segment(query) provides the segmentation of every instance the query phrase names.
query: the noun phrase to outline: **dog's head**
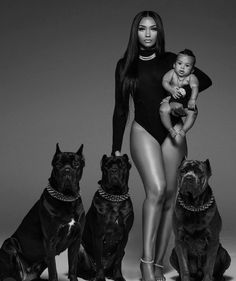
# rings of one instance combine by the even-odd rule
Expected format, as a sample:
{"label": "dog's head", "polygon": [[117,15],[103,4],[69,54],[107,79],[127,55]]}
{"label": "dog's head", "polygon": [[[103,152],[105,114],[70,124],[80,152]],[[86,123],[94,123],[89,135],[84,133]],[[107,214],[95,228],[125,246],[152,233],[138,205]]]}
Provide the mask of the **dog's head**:
{"label": "dog's head", "polygon": [[208,185],[208,179],[210,178],[211,174],[211,169],[209,160],[207,159],[206,161],[190,160],[184,160],[181,164],[178,170],[178,186],[180,194],[182,195],[191,197],[193,199],[197,197],[203,193]]}
{"label": "dog's head", "polygon": [[50,185],[57,191],[67,196],[76,196],[78,193],[80,188],[79,186],[79,182],[82,176],[83,169],[85,165],[85,161],[82,153],[83,149],[83,144],[76,153],[70,152],[61,152],[58,144],[56,145],[56,151],[52,160],[52,165],[53,169],[52,170],[51,176],[49,180]]}
{"label": "dog's head", "polygon": [[102,178],[99,182],[102,186],[104,190],[108,193],[115,195],[121,195],[127,193],[128,189],[129,169],[130,171],[131,165],[127,154],[122,155],[124,156],[111,156],[109,157],[105,155],[103,155],[101,162]]}

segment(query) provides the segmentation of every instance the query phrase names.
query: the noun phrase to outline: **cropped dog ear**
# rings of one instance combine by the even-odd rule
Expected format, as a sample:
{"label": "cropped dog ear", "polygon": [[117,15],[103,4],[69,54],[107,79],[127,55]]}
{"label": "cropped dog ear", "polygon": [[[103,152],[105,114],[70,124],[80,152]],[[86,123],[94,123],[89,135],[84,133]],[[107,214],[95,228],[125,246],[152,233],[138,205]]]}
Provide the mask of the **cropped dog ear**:
{"label": "cropped dog ear", "polygon": [[185,155],[182,159],[180,164],[179,164],[178,168],[180,168],[183,163],[187,160],[187,156]]}
{"label": "cropped dog ear", "polygon": [[57,143],[56,146],[56,154],[61,153],[61,151],[59,147],[59,143]]}
{"label": "cropped dog ear", "polygon": [[128,163],[129,164],[129,168],[133,167],[132,166],[131,163],[127,154],[124,154],[123,156]]}
{"label": "cropped dog ear", "polygon": [[210,177],[212,174],[212,172],[210,162],[208,158],[204,163],[205,163],[208,174]]}
{"label": "cropped dog ear", "polygon": [[102,169],[102,166],[105,160],[107,159],[107,155],[105,154],[104,154],[101,160],[100,165]]}
{"label": "cropped dog ear", "polygon": [[78,155],[82,155],[83,151],[83,144],[82,144],[76,153]]}
{"label": "cropped dog ear", "polygon": [[127,162],[128,160],[129,162],[129,158],[127,154],[124,154],[123,156]]}

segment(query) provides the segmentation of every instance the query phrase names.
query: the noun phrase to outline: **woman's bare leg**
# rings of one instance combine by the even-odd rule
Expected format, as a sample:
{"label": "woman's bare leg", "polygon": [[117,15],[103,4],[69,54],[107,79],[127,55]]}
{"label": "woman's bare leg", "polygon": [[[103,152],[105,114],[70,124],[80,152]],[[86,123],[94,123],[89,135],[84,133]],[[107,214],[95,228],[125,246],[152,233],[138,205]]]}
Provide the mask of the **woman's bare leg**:
{"label": "woman's bare leg", "polygon": [[[155,253],[155,264],[163,265],[163,261],[167,248],[171,233],[172,227],[172,216],[175,199],[177,187],[176,177],[177,175],[177,170],[182,160],[187,153],[186,139],[179,135],[178,134],[173,142],[169,136],[168,136],[162,145],[162,150],[164,162],[166,178],[167,186],[166,196],[164,201],[161,219],[157,235]],[[162,275],[163,271],[161,267],[155,266],[155,276],[158,277]],[[180,130],[182,125],[176,125],[176,130]]]}
{"label": "woman's bare leg", "polygon": [[[131,130],[130,142],[131,156],[142,179],[145,190],[146,197],[143,204],[143,225],[142,229],[143,235],[143,252],[142,259],[146,261],[152,261],[154,257],[154,249],[157,231],[161,217],[162,209],[165,195],[166,183],[164,167],[161,148],[158,142],[144,129],[137,123],[133,122]],[[142,276],[145,281],[153,281],[155,280],[153,263],[145,263],[141,262],[141,270]]]}

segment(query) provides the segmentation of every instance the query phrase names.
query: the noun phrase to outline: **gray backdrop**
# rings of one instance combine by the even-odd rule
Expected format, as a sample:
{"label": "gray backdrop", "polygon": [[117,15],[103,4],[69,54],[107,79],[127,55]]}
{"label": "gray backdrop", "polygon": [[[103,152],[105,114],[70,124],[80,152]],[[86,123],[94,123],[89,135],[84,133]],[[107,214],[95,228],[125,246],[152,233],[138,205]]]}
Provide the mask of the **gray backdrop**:
{"label": "gray backdrop", "polygon": [[[100,178],[100,159],[104,153],[110,154],[112,133],[111,123],[114,104],[114,73],[117,60],[122,56],[127,44],[132,19],[137,12],[145,9],[157,11],[162,16],[165,28],[167,50],[174,52],[187,48],[192,49],[197,56],[197,66],[203,70],[212,78],[214,85],[199,96],[199,115],[197,121],[188,136],[189,157],[201,160],[210,159],[213,172],[211,182],[224,223],[223,236],[236,234],[233,224],[236,207],[235,200],[235,96],[235,1],[184,0],[178,1],[169,0],[129,1],[108,0],[90,1],[34,0],[8,1],[0,0],[0,102],[1,110],[0,127],[1,131],[0,160],[1,164],[0,173],[1,184],[0,195],[0,232],[2,239],[11,234],[29,209],[38,198],[46,184],[51,171],[50,161],[55,151],[56,142],[60,143],[61,149],[67,151],[75,151],[83,142],[86,165],[81,185],[84,204],[87,211]],[[135,222],[129,241],[128,249],[139,248],[141,236],[141,206],[144,196],[143,188],[135,167],[133,166],[130,179],[130,191],[135,209]],[[129,128],[133,114],[126,130],[122,152],[129,154]]]}

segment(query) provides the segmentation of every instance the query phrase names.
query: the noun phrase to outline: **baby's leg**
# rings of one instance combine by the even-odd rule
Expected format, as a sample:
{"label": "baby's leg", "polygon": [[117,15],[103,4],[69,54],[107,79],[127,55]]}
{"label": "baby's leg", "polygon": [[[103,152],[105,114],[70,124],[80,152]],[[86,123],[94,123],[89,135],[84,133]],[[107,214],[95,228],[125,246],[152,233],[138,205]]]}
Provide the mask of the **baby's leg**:
{"label": "baby's leg", "polygon": [[186,109],[186,116],[183,126],[182,130],[184,133],[185,134],[191,129],[197,117],[198,113],[198,111],[196,107],[195,110]]}
{"label": "baby's leg", "polygon": [[159,109],[160,115],[160,117],[164,126],[170,133],[171,137],[175,138],[174,137],[178,134],[177,133],[173,127],[170,116],[172,108],[171,107],[171,103],[167,102],[162,102]]}

